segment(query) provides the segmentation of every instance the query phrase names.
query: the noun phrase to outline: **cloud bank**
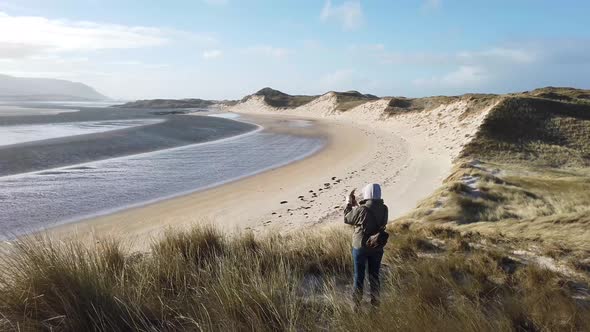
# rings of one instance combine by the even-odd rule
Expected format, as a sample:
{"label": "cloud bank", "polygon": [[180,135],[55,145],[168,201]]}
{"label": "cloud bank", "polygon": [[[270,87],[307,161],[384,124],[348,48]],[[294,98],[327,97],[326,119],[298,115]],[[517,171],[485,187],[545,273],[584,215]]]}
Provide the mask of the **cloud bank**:
{"label": "cloud bank", "polygon": [[79,22],[60,20],[53,20],[42,17],[30,16],[13,16],[0,12],[0,58],[19,58],[50,51],[55,52],[82,51],[109,49],[124,49],[155,46],[163,45],[168,42],[169,32],[155,28],[109,24],[104,24],[92,22]]}

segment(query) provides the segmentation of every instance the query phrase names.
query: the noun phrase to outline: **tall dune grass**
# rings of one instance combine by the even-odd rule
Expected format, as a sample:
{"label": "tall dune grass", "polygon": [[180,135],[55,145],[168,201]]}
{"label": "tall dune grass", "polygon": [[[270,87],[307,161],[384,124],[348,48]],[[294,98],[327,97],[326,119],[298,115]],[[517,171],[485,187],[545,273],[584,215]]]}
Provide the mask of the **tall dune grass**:
{"label": "tall dune grass", "polygon": [[[333,330],[354,331],[506,331],[515,330],[537,331],[586,330],[590,328],[590,314],[588,303],[572,298],[573,290],[562,276],[535,266],[520,266],[501,254],[471,250],[452,244],[458,237],[457,233],[440,231],[424,233],[397,226],[384,258],[382,305],[377,309],[368,305],[359,312],[353,312],[349,298],[352,273],[349,233],[343,229],[330,229],[312,233],[306,232],[286,236],[276,235],[257,237],[250,233],[227,237],[209,225],[184,232],[170,231],[146,253],[130,253],[123,243],[111,240],[100,241],[91,247],[77,243],[57,243],[46,239],[26,240],[15,243],[14,252],[4,258],[0,275],[0,330],[17,331],[319,331]],[[443,245],[429,238],[433,234],[441,235],[450,245]]]}

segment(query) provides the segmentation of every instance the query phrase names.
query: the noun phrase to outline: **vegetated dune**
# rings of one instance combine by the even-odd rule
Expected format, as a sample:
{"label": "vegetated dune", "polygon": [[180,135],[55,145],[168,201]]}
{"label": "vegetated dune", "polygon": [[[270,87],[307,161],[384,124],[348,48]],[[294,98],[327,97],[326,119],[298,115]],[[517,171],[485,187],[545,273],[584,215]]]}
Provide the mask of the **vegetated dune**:
{"label": "vegetated dune", "polygon": [[317,97],[318,96],[295,95],[290,95],[274,89],[267,87],[258,91],[252,95],[247,96],[242,99],[242,101],[246,101],[252,97],[259,97],[255,99],[261,98],[264,102],[266,104],[273,107],[277,107],[292,108],[304,105]]}
{"label": "vegetated dune", "polygon": [[[384,186],[384,195],[394,206],[391,212],[393,217],[400,216],[414,208],[417,202],[431,194],[450,173],[454,160],[459,154],[463,147],[475,133],[489,110],[500,99],[495,96],[485,96],[435,97],[415,99],[399,98],[378,98],[356,92],[347,93],[343,108],[341,93],[328,92],[301,106],[292,108],[285,107],[279,108],[268,105],[262,96],[252,95],[228,110],[242,113],[283,114],[340,121],[360,129],[367,135],[375,136],[377,154],[373,155],[371,164],[353,175],[355,180],[362,178],[364,182],[381,182]],[[401,150],[405,159],[401,165],[397,162],[393,163],[391,158],[400,158],[400,154],[392,152]],[[325,206],[341,205],[341,198],[338,194],[333,201],[326,202]],[[347,108],[351,103],[358,103],[355,107]]]}
{"label": "vegetated dune", "polygon": [[587,98],[588,90],[546,88],[527,93],[506,96],[490,111],[472,140],[462,150],[452,174],[446,180],[443,186],[408,217],[415,220],[426,220],[459,224],[464,229],[501,233],[516,238],[524,238],[586,252],[590,251],[590,142],[590,104]]}
{"label": "vegetated dune", "polygon": [[[403,205],[404,200],[411,208],[400,209],[406,214],[402,220],[443,222],[469,229],[474,229],[562,245],[568,245],[580,250],[589,250],[590,224],[590,92],[586,90],[548,87],[527,92],[507,95],[471,94],[450,97],[444,96],[420,98],[389,97],[375,99],[359,93],[352,94],[357,107],[341,107],[338,93],[329,92],[295,108],[276,108],[265,103],[264,99],[252,95],[231,109],[240,112],[269,112],[335,119],[366,126],[386,134],[401,136],[409,146],[410,161],[394,183],[384,183],[389,201]],[[410,212],[421,199],[417,209]]]}
{"label": "vegetated dune", "polygon": [[[365,95],[354,91],[341,93],[337,92],[329,92],[314,99],[299,107],[274,107],[265,102],[265,98],[258,95],[248,96],[239,103],[227,110],[238,112],[251,113],[277,113],[348,121],[354,124],[363,124],[401,136],[410,142],[411,147],[418,147],[423,148],[438,156],[445,155],[445,159],[451,160],[457,157],[463,146],[469,142],[492,107],[496,105],[503,97],[495,95],[468,95],[453,97],[430,97],[413,99],[400,97],[391,97],[379,98],[372,95]],[[351,107],[352,102],[357,105]]]}
{"label": "vegetated dune", "polygon": [[321,96],[313,95],[290,95],[280,91],[267,87],[251,95],[244,97],[241,102],[246,103],[250,101],[258,102],[262,101],[266,105],[276,108],[289,109],[295,109],[301,107],[311,107],[310,103],[319,104],[326,102],[325,98],[330,99],[334,99],[334,109],[338,111],[346,111],[362,104],[366,102],[379,99],[379,97],[369,94],[363,94],[357,91],[335,92],[331,91]]}

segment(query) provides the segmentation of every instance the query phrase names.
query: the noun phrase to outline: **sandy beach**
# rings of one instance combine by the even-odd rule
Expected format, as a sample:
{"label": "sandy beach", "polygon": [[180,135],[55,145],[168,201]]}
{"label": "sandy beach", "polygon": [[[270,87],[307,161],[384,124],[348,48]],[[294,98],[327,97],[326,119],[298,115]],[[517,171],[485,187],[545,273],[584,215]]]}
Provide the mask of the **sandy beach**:
{"label": "sandy beach", "polygon": [[[376,137],[360,129],[331,121],[313,120],[313,126],[294,129],[280,126],[281,118],[275,116],[243,115],[243,121],[254,122],[263,126],[268,130],[285,133],[296,130],[298,135],[308,135],[321,136],[327,140],[325,148],[308,158],[240,180],[207,190],[92,219],[57,227],[48,231],[51,237],[63,239],[72,237],[86,241],[95,238],[124,235],[125,239],[141,247],[146,237],[155,237],[168,227],[183,228],[195,223],[209,222],[228,230],[238,230],[249,229],[260,231],[270,228],[291,229],[314,223],[333,213],[335,205],[340,205],[345,193],[353,188],[351,179],[357,172],[364,168],[377,152]],[[324,183],[330,183],[329,189],[325,187]]]}
{"label": "sandy beach", "polygon": [[[147,244],[146,238],[156,238],[167,228],[183,228],[198,223],[211,223],[227,231],[242,230],[284,232],[340,221],[345,197],[350,190],[362,188],[365,184],[374,182],[382,184],[384,198],[390,209],[390,220],[408,212],[438,187],[451,169],[453,160],[469,137],[477,128],[479,119],[472,119],[458,126],[460,120],[456,118],[461,112],[444,109],[398,117],[390,120],[379,119],[383,101],[364,104],[344,114],[338,114],[317,108],[326,106],[330,102],[319,98],[321,103],[279,113],[255,99],[226,110],[240,114],[241,120],[258,124],[271,131],[301,135],[321,136],[327,140],[326,148],[303,160],[214,188],[99,217],[57,227],[48,231],[53,238],[77,238],[85,241],[103,237],[122,237],[139,248]],[[288,119],[292,120],[311,121],[314,125],[298,128],[288,128],[280,123]],[[461,108],[460,104],[449,107]]]}

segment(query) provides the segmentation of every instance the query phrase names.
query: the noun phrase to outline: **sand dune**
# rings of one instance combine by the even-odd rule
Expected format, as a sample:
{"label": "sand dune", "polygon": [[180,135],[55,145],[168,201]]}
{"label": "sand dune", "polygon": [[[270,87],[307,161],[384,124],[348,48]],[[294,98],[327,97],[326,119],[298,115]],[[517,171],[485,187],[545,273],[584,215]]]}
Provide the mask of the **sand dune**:
{"label": "sand dune", "polygon": [[[367,164],[356,170],[353,177],[347,179],[348,186],[359,188],[363,183],[378,182],[384,184],[384,197],[390,206],[392,217],[400,216],[415,207],[418,202],[434,191],[449,174],[453,161],[477,131],[482,121],[495,103],[477,111],[467,113],[471,106],[469,98],[462,98],[452,102],[418,112],[408,112],[404,114],[390,115],[385,112],[391,99],[387,98],[367,102],[346,112],[336,111],[337,106],[335,94],[331,92],[321,96],[307,104],[293,109],[276,109],[265,104],[261,96],[253,96],[244,102],[226,109],[233,112],[251,114],[280,114],[284,116],[302,116],[341,124],[355,128],[372,137],[377,146],[374,153],[367,157]],[[315,214],[318,220],[335,220],[339,214],[326,210]],[[322,205],[335,206],[342,203],[342,195],[325,197]]]}
{"label": "sand dune", "polygon": [[[493,105],[473,111],[469,98],[457,98],[448,103],[422,110],[391,115],[387,111],[390,99],[380,99],[364,103],[345,112],[339,112],[335,93],[327,93],[304,105],[293,109],[277,109],[266,104],[262,96],[253,96],[231,107],[223,107],[224,111],[240,113],[244,120],[259,123],[269,130],[326,137],[329,142],[324,150],[304,160],[248,178],[208,190],[53,229],[51,234],[64,238],[75,236],[87,239],[104,236],[122,236],[135,242],[139,248],[148,244],[146,237],[157,237],[166,227],[186,227],[195,223],[212,222],[228,230],[250,229],[256,232],[273,231],[283,232],[341,220],[342,208],[345,195],[354,188],[360,188],[367,183],[374,182],[383,184],[383,196],[390,208],[390,218],[401,216],[415,207],[418,202],[433,192],[450,173],[453,161],[477,130],[481,122]],[[313,121],[313,126],[287,130],[279,124],[288,117]]]}

